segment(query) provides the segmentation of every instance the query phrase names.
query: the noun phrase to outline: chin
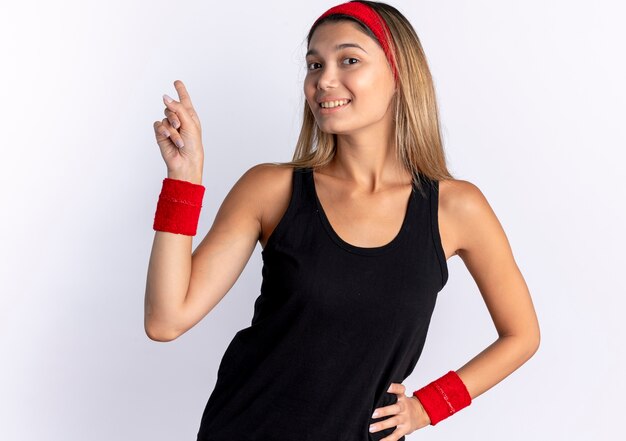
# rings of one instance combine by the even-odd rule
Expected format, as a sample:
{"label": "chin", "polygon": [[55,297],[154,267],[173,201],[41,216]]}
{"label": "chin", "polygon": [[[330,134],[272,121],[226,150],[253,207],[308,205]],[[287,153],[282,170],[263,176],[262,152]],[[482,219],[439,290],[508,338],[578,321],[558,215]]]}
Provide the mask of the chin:
{"label": "chin", "polygon": [[344,130],[332,128],[326,128],[319,126],[318,126],[322,132],[329,134],[340,135],[350,134],[353,131],[349,130]]}
{"label": "chin", "polygon": [[346,124],[330,124],[320,125],[318,124],[319,129],[323,132],[329,134],[348,135],[356,132],[363,127],[358,127],[350,126]]}

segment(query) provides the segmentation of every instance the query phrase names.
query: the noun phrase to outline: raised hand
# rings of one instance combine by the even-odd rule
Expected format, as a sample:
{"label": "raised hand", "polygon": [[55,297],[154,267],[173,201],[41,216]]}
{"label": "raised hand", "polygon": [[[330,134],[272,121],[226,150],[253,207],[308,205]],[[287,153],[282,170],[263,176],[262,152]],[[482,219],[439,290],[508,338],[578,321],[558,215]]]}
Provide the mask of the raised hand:
{"label": "raised hand", "polygon": [[375,409],[375,418],[391,415],[393,416],[377,422],[370,426],[370,432],[375,432],[392,427],[397,427],[391,434],[379,441],[394,441],[398,440],[402,437],[430,424],[430,419],[419,400],[415,396],[407,397],[405,394],[406,389],[404,385],[400,383],[391,383],[387,392],[396,394],[398,398],[396,403],[383,407]]}
{"label": "raised hand", "polygon": [[155,121],[153,125],[157,142],[166,165],[169,178],[184,180],[198,184],[202,181],[204,154],[202,142],[202,133],[200,120],[193,106],[188,92],[182,81],[176,80],[174,85],[178,94],[179,101],[172,99],[166,95],[163,96],[163,101],[166,107],[164,111],[166,117],[161,121]]}

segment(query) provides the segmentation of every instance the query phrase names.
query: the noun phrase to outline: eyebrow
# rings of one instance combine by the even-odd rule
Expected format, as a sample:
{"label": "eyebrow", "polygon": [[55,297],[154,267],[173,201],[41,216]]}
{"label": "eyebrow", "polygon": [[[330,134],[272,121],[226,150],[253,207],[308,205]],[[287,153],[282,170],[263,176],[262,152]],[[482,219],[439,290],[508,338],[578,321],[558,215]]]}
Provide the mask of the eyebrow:
{"label": "eyebrow", "polygon": [[[342,49],[350,47],[355,48],[357,48],[367,53],[362,47],[355,43],[343,43],[335,46],[335,51],[338,51]],[[319,55],[318,51],[314,49],[307,50],[306,57],[310,55]]]}

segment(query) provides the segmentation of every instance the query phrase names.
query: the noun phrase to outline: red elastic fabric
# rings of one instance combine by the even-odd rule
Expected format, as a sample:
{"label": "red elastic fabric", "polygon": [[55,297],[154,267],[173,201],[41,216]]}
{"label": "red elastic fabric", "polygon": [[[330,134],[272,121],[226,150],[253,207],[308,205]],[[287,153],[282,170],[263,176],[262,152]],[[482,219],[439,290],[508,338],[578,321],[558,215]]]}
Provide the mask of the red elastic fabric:
{"label": "red elastic fabric", "polygon": [[448,373],[419,390],[412,393],[420,401],[429,417],[433,426],[439,422],[471,404],[471,397],[465,385],[455,371],[449,371]]}
{"label": "red elastic fabric", "polygon": [[356,1],[352,1],[332,7],[322,14],[314,23],[312,27],[316,25],[321,20],[329,15],[338,14],[343,14],[354,17],[359,20],[369,28],[378,40],[391,66],[394,73],[394,77],[397,81],[398,75],[390,44],[391,33],[387,24],[377,12],[365,4]]}
{"label": "red elastic fabric", "polygon": [[199,184],[195,184],[187,181],[165,178],[163,181],[162,189],[158,200],[153,227],[154,231],[162,231],[191,236],[195,236],[205,191],[205,187]]}

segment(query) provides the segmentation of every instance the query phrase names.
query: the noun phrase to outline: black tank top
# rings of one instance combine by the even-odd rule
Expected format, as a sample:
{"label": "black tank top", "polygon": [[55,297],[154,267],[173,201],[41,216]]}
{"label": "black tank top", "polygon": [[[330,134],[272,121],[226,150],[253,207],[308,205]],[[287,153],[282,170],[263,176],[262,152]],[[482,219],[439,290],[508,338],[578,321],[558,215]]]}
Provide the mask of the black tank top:
{"label": "black tank top", "polygon": [[428,179],[420,175],[424,195],[414,183],[400,231],[391,242],[379,247],[367,248],[355,246],[342,240],[327,219],[317,195],[311,168],[294,168],[290,203],[261,253],[263,261],[260,295],[255,301],[251,325],[237,332],[225,352],[218,368],[217,381],[203,413],[197,440],[206,441],[362,441],[379,440],[393,432],[395,427],[371,433],[368,425],[390,417],[371,418],[374,409],[396,403],[397,396],[386,391],[392,382],[401,383],[411,374],[421,354],[438,293],[447,283],[448,271],[438,229],[438,181]]}

